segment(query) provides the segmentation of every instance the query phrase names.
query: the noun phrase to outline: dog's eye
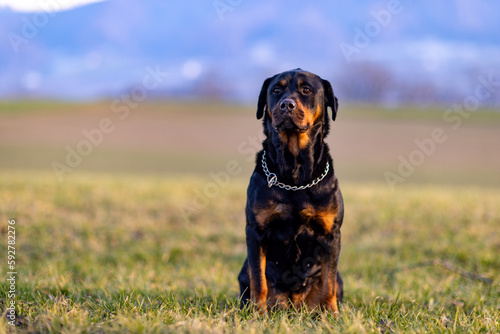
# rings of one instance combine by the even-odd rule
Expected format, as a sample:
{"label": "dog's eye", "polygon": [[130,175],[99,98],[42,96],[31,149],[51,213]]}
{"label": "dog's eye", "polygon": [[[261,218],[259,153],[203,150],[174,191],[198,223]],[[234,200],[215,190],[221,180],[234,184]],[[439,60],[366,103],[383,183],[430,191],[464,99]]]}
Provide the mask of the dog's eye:
{"label": "dog's eye", "polygon": [[306,94],[311,94],[312,92],[311,88],[308,87],[304,87],[303,89],[303,93]]}
{"label": "dog's eye", "polygon": [[277,87],[273,89],[272,93],[275,94],[276,94],[276,95],[281,93],[281,89]]}

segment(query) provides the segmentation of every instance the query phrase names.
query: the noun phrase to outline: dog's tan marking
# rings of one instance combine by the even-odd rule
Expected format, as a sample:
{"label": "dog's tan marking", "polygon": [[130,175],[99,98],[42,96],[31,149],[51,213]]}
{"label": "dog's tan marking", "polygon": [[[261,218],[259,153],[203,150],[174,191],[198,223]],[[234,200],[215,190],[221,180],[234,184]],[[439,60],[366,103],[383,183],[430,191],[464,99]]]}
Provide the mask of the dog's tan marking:
{"label": "dog's tan marking", "polygon": [[[254,271],[250,267],[250,263],[249,266],[250,290],[251,300],[259,306],[262,307],[265,305],[267,298],[267,292],[268,292],[266,276],[265,275],[266,261],[266,257],[262,248],[260,249],[259,266],[259,272],[257,277],[254,277]],[[260,285],[260,289],[258,288]]]}
{"label": "dog's tan marking", "polygon": [[255,216],[256,221],[259,227],[264,228],[266,227],[270,220],[275,219],[281,216],[288,216],[290,213],[290,205],[282,203],[277,203],[269,201],[266,206],[262,207],[258,206],[254,207],[253,212]]}
{"label": "dog's tan marking", "polygon": [[279,133],[280,138],[282,142],[286,143],[289,150],[293,155],[298,156],[301,150],[305,148],[309,145],[310,141],[309,135],[306,132],[288,133],[284,131]]}
{"label": "dog's tan marking", "polygon": [[322,297],[321,306],[326,309],[331,311],[334,313],[338,313],[338,308],[337,304],[336,291],[337,287],[336,280],[334,283],[333,280],[334,278],[332,279],[329,266],[323,263],[321,272],[322,288]]}
{"label": "dog's tan marking", "polygon": [[305,300],[305,304],[310,308],[313,309],[317,307],[321,302],[323,298],[323,292],[321,282],[320,280],[319,284],[316,284],[312,286],[311,290],[307,296]]}
{"label": "dog's tan marking", "polygon": [[314,115],[313,116],[313,124],[316,123],[316,122],[322,114],[322,108],[319,104],[316,109],[316,111]]}
{"label": "dog's tan marking", "polygon": [[326,233],[330,233],[333,227],[335,218],[336,218],[337,212],[332,210],[327,210],[325,211],[320,211],[316,213],[316,220],[323,228],[325,232]]}
{"label": "dog's tan marking", "polygon": [[316,210],[313,205],[309,204],[307,204],[299,213],[300,216],[304,219],[311,219],[315,216],[316,212]]}
{"label": "dog's tan marking", "polygon": [[267,113],[270,118],[271,122],[273,122],[273,116],[272,112],[268,106],[267,103],[264,108],[265,108]]}
{"label": "dog's tan marking", "polygon": [[276,292],[274,288],[268,286],[267,304],[269,308],[276,307],[281,308],[285,308],[289,306],[289,293],[285,292]]}
{"label": "dog's tan marking", "polygon": [[312,205],[308,205],[299,212],[300,216],[304,219],[313,220],[322,226],[325,233],[330,233],[334,225],[334,222],[338,212],[335,208],[323,209],[315,209]]}

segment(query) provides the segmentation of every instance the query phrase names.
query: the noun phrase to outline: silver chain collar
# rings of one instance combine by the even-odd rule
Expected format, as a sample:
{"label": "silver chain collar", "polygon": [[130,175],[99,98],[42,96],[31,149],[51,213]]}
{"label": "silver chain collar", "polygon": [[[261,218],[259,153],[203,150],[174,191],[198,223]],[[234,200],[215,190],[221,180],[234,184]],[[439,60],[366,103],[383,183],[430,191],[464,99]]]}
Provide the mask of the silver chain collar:
{"label": "silver chain collar", "polygon": [[329,163],[327,162],[325,170],[322,175],[310,183],[306,185],[300,186],[293,186],[287,185],[278,181],[276,174],[270,172],[268,169],[265,157],[266,152],[264,149],[262,157],[262,167],[267,178],[268,186],[270,188],[275,185],[282,189],[295,191],[302,190],[313,187],[314,186],[325,178],[329,171]]}

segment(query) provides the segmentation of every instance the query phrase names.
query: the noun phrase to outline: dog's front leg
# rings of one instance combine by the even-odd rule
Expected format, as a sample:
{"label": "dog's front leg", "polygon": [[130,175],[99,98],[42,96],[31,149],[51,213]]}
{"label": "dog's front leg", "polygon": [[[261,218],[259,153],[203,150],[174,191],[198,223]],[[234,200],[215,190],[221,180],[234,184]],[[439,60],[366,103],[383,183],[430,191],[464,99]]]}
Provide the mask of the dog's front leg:
{"label": "dog's front leg", "polygon": [[247,233],[248,268],[250,280],[250,292],[251,300],[257,305],[265,309],[265,307],[267,296],[267,282],[265,274],[266,262],[266,257],[265,250],[262,246],[261,243],[253,238],[251,233]]}
{"label": "dog's front leg", "polygon": [[333,233],[334,238],[333,242],[333,246],[329,257],[325,259],[322,265],[321,278],[322,276],[322,295],[323,297],[322,306],[327,309],[337,314],[338,312],[337,290],[338,286],[337,281],[337,277],[338,263],[340,251],[340,229],[336,228]]}

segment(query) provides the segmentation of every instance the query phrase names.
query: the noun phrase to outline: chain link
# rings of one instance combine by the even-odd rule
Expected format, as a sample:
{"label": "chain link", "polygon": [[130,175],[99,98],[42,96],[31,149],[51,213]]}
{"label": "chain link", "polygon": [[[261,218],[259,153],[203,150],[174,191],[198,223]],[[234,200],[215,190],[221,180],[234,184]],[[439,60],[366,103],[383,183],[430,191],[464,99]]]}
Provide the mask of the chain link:
{"label": "chain link", "polygon": [[268,186],[270,188],[275,185],[282,189],[295,191],[302,190],[313,187],[325,178],[329,171],[329,163],[327,162],[325,170],[322,175],[310,183],[306,185],[300,186],[290,186],[278,181],[276,174],[270,172],[267,166],[265,156],[266,152],[264,149],[262,157],[262,167],[267,178]]}

